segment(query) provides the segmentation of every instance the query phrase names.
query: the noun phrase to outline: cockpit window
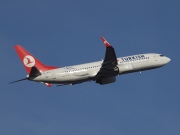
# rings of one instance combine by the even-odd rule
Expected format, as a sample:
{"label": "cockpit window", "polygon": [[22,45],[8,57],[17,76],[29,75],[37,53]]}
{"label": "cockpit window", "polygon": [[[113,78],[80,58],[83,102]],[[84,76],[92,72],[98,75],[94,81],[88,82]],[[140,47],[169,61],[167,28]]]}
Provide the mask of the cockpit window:
{"label": "cockpit window", "polygon": [[165,56],[161,54],[160,57],[164,57]]}

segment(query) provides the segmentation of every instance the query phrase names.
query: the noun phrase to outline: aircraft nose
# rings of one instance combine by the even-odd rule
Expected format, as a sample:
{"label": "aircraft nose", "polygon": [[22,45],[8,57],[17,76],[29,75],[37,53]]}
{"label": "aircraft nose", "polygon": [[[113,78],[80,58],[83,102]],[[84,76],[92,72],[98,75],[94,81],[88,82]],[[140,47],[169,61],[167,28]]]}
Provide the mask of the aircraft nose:
{"label": "aircraft nose", "polygon": [[172,60],[170,58],[166,57],[167,64],[168,63]]}

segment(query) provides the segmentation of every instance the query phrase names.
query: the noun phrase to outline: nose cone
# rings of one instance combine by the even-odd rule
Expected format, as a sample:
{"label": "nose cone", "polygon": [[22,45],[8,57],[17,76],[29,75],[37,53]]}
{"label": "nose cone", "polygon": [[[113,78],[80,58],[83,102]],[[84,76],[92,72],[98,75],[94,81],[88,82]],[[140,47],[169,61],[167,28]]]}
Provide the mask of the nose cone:
{"label": "nose cone", "polygon": [[166,57],[166,62],[168,63],[172,60],[170,58]]}

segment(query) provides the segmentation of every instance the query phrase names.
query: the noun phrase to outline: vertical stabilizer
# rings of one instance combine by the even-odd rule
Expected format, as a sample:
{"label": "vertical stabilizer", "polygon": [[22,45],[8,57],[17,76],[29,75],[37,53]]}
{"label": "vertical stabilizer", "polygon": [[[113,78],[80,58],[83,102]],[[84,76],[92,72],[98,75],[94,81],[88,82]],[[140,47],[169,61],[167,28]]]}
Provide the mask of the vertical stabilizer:
{"label": "vertical stabilizer", "polygon": [[53,70],[51,69],[55,69],[58,67],[47,66],[45,65],[36,58],[26,50],[20,45],[18,45],[14,46],[14,47],[20,59],[26,70],[29,75],[31,71],[32,66],[33,67],[36,67],[40,72],[42,71]]}

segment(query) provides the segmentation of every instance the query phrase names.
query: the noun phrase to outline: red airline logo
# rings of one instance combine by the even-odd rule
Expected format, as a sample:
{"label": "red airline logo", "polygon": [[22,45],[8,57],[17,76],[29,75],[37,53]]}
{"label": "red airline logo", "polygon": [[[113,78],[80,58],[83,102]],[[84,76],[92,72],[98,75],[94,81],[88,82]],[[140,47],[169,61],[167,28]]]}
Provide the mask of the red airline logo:
{"label": "red airline logo", "polygon": [[23,62],[26,67],[33,67],[35,64],[35,60],[32,56],[28,55],[24,57]]}

